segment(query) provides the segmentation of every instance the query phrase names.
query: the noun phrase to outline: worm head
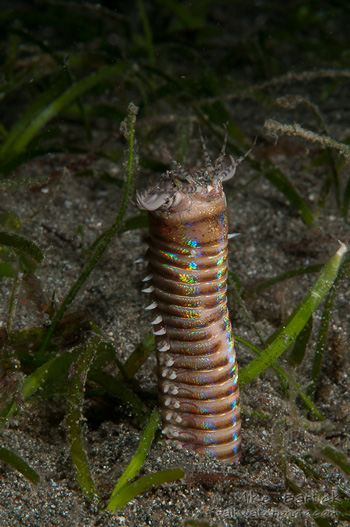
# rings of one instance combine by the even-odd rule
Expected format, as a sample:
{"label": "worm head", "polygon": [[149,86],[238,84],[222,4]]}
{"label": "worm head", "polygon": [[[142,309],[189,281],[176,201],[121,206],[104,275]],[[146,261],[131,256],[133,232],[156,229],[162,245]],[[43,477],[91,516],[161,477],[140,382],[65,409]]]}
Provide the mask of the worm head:
{"label": "worm head", "polygon": [[200,135],[204,154],[205,168],[201,168],[188,170],[175,161],[171,160],[175,168],[163,174],[158,184],[154,186],[144,193],[138,193],[136,200],[138,208],[149,211],[173,211],[179,212],[188,208],[194,198],[198,196],[203,197],[216,194],[222,192],[222,182],[231,179],[234,175],[237,168],[251,152],[252,148],[243,156],[236,160],[231,156],[229,156],[231,163],[226,169],[223,164],[227,139],[227,131],[226,131],[224,144],[218,157],[213,165],[201,134]]}

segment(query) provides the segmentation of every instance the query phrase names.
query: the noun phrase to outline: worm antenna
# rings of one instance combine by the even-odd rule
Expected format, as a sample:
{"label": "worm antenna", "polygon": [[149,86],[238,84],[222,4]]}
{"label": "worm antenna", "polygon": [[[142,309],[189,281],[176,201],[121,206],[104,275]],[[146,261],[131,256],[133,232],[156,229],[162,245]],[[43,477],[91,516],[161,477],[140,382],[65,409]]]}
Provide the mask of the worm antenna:
{"label": "worm antenna", "polygon": [[202,134],[200,127],[199,128],[199,133],[202,147],[204,156],[206,171],[207,169],[208,174],[212,174],[213,170],[212,162],[205,143]]}
{"label": "worm antenna", "polygon": [[225,124],[224,127],[225,129],[224,142],[219,155],[216,160],[214,166],[214,171],[216,172],[220,170],[222,166],[223,160],[226,154],[226,148],[228,136],[227,124]]}

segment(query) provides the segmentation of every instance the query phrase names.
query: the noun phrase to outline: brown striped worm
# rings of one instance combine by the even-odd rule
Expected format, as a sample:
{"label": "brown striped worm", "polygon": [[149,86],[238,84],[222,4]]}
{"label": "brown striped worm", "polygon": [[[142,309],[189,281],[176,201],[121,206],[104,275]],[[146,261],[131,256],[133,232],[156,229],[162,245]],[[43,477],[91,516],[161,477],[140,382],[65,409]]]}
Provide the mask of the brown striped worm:
{"label": "brown striped worm", "polygon": [[170,439],[176,441],[179,446],[203,454],[208,453],[226,462],[239,461],[241,446],[240,409],[237,367],[231,326],[227,305],[227,278],[228,238],[236,235],[228,235],[226,201],[221,183],[233,177],[237,167],[246,156],[237,160],[230,156],[231,165],[224,169],[223,162],[225,154],[226,141],[213,167],[202,138],[206,168],[187,170],[175,162],[176,168],[165,173],[157,184],[145,193],[137,196],[137,207],[148,211],[149,233],[149,248],[147,252],[148,270],[143,291],[150,294],[151,302],[145,309],[155,312],[152,324],[156,340],[158,372],[158,390],[164,434]]}

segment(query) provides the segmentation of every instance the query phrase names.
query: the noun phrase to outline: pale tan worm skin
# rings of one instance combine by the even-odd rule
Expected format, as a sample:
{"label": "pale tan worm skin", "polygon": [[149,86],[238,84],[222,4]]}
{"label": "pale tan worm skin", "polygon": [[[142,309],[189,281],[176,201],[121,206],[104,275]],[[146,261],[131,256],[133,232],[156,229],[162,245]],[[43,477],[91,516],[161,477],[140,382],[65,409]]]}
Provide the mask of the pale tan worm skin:
{"label": "pale tan worm skin", "polygon": [[202,454],[209,453],[223,461],[233,463],[240,459],[241,446],[240,405],[237,368],[231,324],[229,318],[226,293],[228,244],[226,201],[221,182],[232,177],[241,159],[236,161],[231,157],[231,165],[227,170],[222,167],[224,147],[213,168],[204,146],[206,168],[187,171],[178,164],[175,170],[165,173],[158,184],[137,198],[139,208],[149,210],[149,248],[147,253],[148,267],[144,291],[149,294],[150,302],[147,307],[152,315],[152,325],[157,347],[158,379],[158,389],[163,427],[163,431],[168,438],[176,441],[179,446]]}

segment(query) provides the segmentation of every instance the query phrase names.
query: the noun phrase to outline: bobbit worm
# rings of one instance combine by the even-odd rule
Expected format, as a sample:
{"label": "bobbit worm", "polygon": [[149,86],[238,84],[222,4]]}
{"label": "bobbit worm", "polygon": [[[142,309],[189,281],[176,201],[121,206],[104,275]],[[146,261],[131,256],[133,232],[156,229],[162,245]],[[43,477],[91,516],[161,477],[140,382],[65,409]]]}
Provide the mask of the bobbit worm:
{"label": "bobbit worm", "polygon": [[187,170],[177,163],[175,169],[165,173],[157,184],[145,193],[137,196],[137,207],[148,211],[149,235],[149,247],[147,253],[148,268],[143,291],[150,294],[151,302],[146,308],[154,313],[152,322],[157,351],[158,391],[164,434],[183,448],[202,454],[208,453],[223,461],[231,463],[239,460],[241,448],[240,405],[237,368],[232,331],[227,305],[227,278],[228,238],[235,235],[228,235],[226,201],[222,183],[233,176],[238,165],[244,158],[236,160],[230,155],[231,165],[226,169],[223,164],[226,142],[213,166],[202,138],[206,168]]}

